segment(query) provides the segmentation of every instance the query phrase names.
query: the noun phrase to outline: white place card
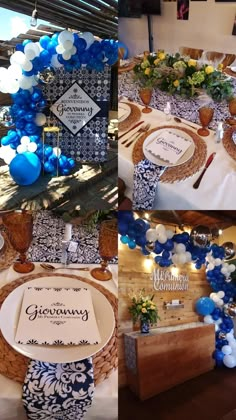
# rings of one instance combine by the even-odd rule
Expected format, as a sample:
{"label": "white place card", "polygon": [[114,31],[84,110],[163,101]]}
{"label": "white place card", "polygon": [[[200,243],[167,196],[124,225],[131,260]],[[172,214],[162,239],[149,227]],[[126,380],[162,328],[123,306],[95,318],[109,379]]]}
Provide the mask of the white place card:
{"label": "white place card", "polygon": [[151,153],[158,158],[170,163],[173,164],[177,163],[179,160],[185,153],[191,145],[191,141],[176,134],[170,131],[167,130],[160,132],[157,138],[152,141],[146,146],[146,150]]}
{"label": "white place card", "polygon": [[59,345],[77,345],[98,344],[101,340],[95,316],[91,294],[89,290],[85,288],[60,288],[30,287],[25,289],[15,340],[19,344]]}

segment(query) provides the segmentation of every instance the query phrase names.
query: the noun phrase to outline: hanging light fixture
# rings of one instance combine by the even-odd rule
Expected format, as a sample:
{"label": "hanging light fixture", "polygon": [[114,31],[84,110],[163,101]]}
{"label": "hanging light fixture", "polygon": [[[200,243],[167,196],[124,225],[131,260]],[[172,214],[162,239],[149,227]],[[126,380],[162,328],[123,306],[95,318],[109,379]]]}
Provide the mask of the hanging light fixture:
{"label": "hanging light fixture", "polygon": [[30,21],[30,25],[34,27],[38,26],[37,25],[38,12],[37,9],[37,0],[35,2],[35,7],[32,13],[32,15]]}

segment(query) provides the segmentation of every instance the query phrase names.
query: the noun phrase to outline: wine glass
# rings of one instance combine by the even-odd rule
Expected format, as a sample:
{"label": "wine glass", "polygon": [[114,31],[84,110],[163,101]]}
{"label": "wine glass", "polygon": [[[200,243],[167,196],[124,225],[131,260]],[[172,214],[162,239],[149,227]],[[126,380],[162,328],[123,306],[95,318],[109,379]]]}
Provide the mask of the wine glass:
{"label": "wine glass", "polygon": [[[234,117],[236,116],[236,97],[232,98],[229,102],[229,111],[234,121]],[[236,123],[236,120],[235,121]]]}
{"label": "wine glass", "polygon": [[205,107],[201,107],[199,110],[199,118],[202,125],[202,128],[198,129],[197,133],[202,136],[208,136],[210,133],[208,129],[207,128],[213,117],[214,111],[214,109],[213,108]]}
{"label": "wine glass", "polygon": [[26,253],[29,247],[32,240],[33,222],[33,218],[32,214],[26,211],[22,210],[23,211],[14,211],[2,216],[3,223],[7,229],[7,234],[9,238],[10,242],[14,249],[20,253],[19,257],[20,261],[15,262],[13,266],[14,270],[20,273],[28,273],[34,270],[34,264],[26,259]]}
{"label": "wine glass", "polygon": [[144,113],[148,113],[152,112],[152,109],[149,107],[147,106],[149,105],[151,101],[152,95],[153,90],[150,88],[142,88],[139,92],[140,97],[145,106],[146,107],[142,109],[143,114]]}
{"label": "wine glass", "polygon": [[101,224],[99,234],[99,252],[102,259],[101,267],[95,268],[91,271],[91,275],[97,280],[106,281],[110,280],[112,277],[112,273],[107,269],[108,261],[114,257],[118,254],[118,235],[117,222],[116,218],[111,220],[103,221]]}

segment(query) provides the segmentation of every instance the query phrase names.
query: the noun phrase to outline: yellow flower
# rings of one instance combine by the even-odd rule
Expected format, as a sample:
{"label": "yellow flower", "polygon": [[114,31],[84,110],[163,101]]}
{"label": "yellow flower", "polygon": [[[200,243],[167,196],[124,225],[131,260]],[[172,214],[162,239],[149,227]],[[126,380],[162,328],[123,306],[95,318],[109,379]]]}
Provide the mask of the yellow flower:
{"label": "yellow flower", "polygon": [[149,66],[147,69],[146,67],[144,74],[148,76],[150,75],[150,72],[151,70]]}
{"label": "yellow flower", "polygon": [[141,64],[141,68],[145,69],[150,66],[150,62],[148,60],[144,60]]}
{"label": "yellow flower", "polygon": [[205,69],[206,74],[212,74],[210,73],[214,72],[214,70],[213,66],[208,65]]}
{"label": "yellow flower", "polygon": [[146,303],[142,303],[144,304],[141,306],[145,307],[146,305]]}
{"label": "yellow flower", "polygon": [[155,310],[155,306],[152,305],[150,308],[151,310]]}
{"label": "yellow flower", "polygon": [[218,70],[221,71],[223,70],[223,64],[221,62],[218,66]]}
{"label": "yellow flower", "polygon": [[154,61],[154,65],[157,65],[159,63],[160,59],[158,58]]}
{"label": "yellow flower", "polygon": [[188,66],[190,67],[191,66],[195,67],[197,63],[197,61],[193,59],[190,59],[188,62]]}
{"label": "yellow flower", "polygon": [[163,52],[161,52],[158,54],[158,58],[161,60],[164,60],[166,56],[167,55]]}
{"label": "yellow flower", "polygon": [[179,84],[179,80],[175,80],[173,83],[174,86],[177,87],[178,87],[180,83]]}
{"label": "yellow flower", "polygon": [[147,312],[146,308],[142,308],[142,313],[146,313]]}

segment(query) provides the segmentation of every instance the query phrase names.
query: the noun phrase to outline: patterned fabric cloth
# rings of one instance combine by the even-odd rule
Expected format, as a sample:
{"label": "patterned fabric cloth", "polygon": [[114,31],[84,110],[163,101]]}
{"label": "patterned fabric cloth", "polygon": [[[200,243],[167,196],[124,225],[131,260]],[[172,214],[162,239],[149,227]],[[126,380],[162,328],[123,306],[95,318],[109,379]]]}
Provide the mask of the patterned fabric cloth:
{"label": "patterned fabric cloth", "polygon": [[133,201],[133,210],[148,210],[152,209],[155,197],[158,181],[165,169],[165,167],[156,165],[151,162],[147,159],[144,159],[134,166],[134,178]]}
{"label": "patterned fabric cloth", "polygon": [[82,419],[90,406],[91,406],[94,390],[92,359],[90,358],[77,362],[62,364],[45,363],[32,360],[29,364],[28,369],[23,386],[23,403],[29,420],[77,420]]}
{"label": "patterned fabric cloth", "polygon": [[[44,210],[42,211],[38,211],[34,220],[33,233],[33,240],[29,249],[28,254],[30,260],[36,262],[60,263],[62,254],[62,244],[65,228],[65,222],[60,217],[56,217],[52,212]],[[98,264],[101,262],[101,258],[99,254],[99,226],[97,225],[90,229],[84,225],[72,226],[72,241],[79,242],[79,244],[76,253],[68,252],[68,263],[93,264]],[[113,263],[117,263],[117,258],[116,258],[109,262]]]}

